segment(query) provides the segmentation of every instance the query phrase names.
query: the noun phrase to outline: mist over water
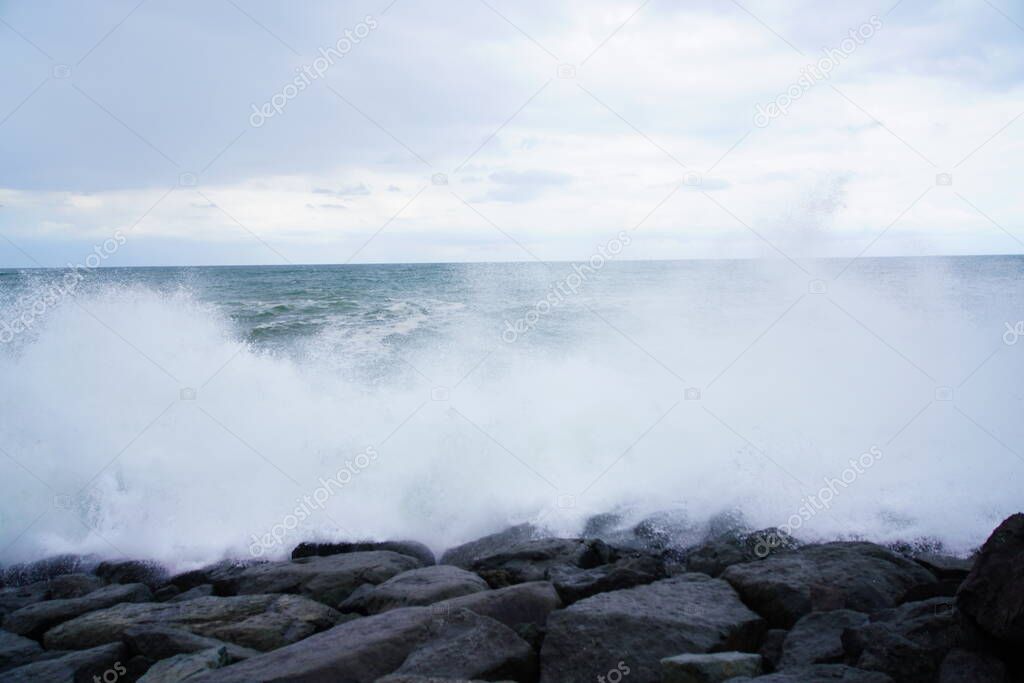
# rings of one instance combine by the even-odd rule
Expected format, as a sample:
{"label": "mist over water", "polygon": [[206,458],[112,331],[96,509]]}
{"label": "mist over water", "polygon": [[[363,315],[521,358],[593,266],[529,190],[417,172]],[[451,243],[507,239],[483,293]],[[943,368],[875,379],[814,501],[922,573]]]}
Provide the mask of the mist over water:
{"label": "mist over water", "polygon": [[[699,524],[721,512],[740,512],[752,529],[785,523],[872,447],[881,454],[793,530],[805,540],[857,537],[883,542],[935,538],[953,552],[968,552],[1022,502],[1022,344],[1006,344],[1006,326],[1024,318],[1024,257],[962,257],[860,260],[779,261],[622,262],[608,263],[511,340],[506,322],[520,320],[574,271],[571,263],[101,270],[33,321],[31,328],[0,347],[0,469],[6,492],[0,500],[0,563],[64,552],[153,558],[181,568],[226,557],[249,557],[252,544],[291,517],[298,521],[260,554],[275,558],[305,539],[414,538],[438,550],[517,522],[534,521],[556,533],[577,534],[591,515],[617,510],[626,525],[666,508]],[[0,320],[10,321],[58,271],[0,271]],[[341,471],[349,472],[325,497],[316,491]]]}

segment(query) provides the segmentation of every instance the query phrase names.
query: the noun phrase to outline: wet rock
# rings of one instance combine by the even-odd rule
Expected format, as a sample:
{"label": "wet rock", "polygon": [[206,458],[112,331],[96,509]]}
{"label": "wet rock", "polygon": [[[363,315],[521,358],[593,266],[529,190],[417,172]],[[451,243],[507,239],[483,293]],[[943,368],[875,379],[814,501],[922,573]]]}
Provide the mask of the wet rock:
{"label": "wet rock", "polygon": [[49,630],[44,637],[44,645],[49,649],[81,649],[122,639],[128,628],[147,626],[168,626],[182,628],[197,634],[262,651],[273,649],[300,640],[334,625],[341,616],[335,610],[303,597],[292,595],[249,595],[233,597],[206,597],[182,602],[123,604],[84,615]]}
{"label": "wet rock", "polygon": [[874,544],[855,542],[839,542],[804,547],[796,551],[774,555],[762,561],[730,566],[722,575],[737,591],[746,603],[767,619],[773,627],[789,628],[801,617],[811,612],[846,608],[866,612],[892,606],[914,586],[936,583],[936,579],[931,573],[913,561]]}
{"label": "wet rock", "polygon": [[974,558],[963,558],[935,553],[926,552],[913,555],[913,559],[933,573],[938,579],[957,580],[961,581],[966,579],[974,565]]}
{"label": "wet rock", "polygon": [[375,586],[364,584],[365,590],[357,590],[341,604],[339,609],[344,612],[351,611],[363,614],[374,614],[401,607],[424,606],[448,599],[488,590],[488,584],[476,574],[450,565],[435,565],[403,572]]}
{"label": "wet rock", "polygon": [[686,552],[686,567],[688,571],[705,573],[717,578],[729,566],[760,560],[778,552],[793,550],[799,547],[797,542],[784,531],[777,529],[765,529],[749,533],[732,533],[716,537]]}
{"label": "wet rock", "polygon": [[194,683],[250,683],[255,680],[265,683],[283,683],[287,681],[345,681],[353,683],[371,683],[408,665],[419,673],[418,666],[444,667],[443,678],[468,679],[484,675],[492,680],[507,670],[518,676],[529,648],[512,631],[482,616],[463,610],[453,612],[450,618],[438,621],[429,606],[395,609],[345,624],[273,652],[197,677]]}
{"label": "wet rock", "polygon": [[550,614],[541,653],[541,682],[546,683],[590,683],[608,672],[610,663],[623,661],[630,669],[629,683],[655,683],[660,680],[662,658],[683,654],[728,650],[756,650],[765,629],[764,621],[742,604],[734,590],[726,582],[700,574],[686,574],[639,587],[599,594]]}
{"label": "wet rock", "polygon": [[882,673],[862,670],[844,665],[834,664],[825,664],[794,668],[755,678],[744,677],[731,679],[728,683],[745,683],[752,681],[759,683],[895,683],[891,677]]}
{"label": "wet rock", "polygon": [[225,648],[213,648],[190,654],[180,654],[156,663],[139,679],[138,683],[180,683],[187,680],[191,680],[200,674],[226,666],[231,663]]}
{"label": "wet rock", "polygon": [[431,566],[437,563],[432,551],[424,544],[413,541],[384,541],[378,542],[313,543],[302,543],[292,551],[291,558],[296,559],[315,556],[325,556],[358,552],[381,551],[389,551],[416,558],[424,566]]}
{"label": "wet rock", "polygon": [[675,549],[682,549],[693,546],[700,542],[704,534],[700,526],[694,523],[684,511],[670,510],[653,514],[647,517],[633,527],[633,534],[641,548],[658,550]]}
{"label": "wet rock", "polygon": [[1024,514],[1018,513],[1008,518],[999,525],[982,547],[971,571],[961,587],[957,596],[957,604],[961,612],[988,634],[1008,645],[1019,646],[1024,644]]}
{"label": "wet rock", "polygon": [[783,629],[770,629],[766,633],[759,650],[764,662],[765,670],[769,672],[773,671],[777,669],[782,656],[784,641],[789,632]]}
{"label": "wet rock", "polygon": [[202,584],[200,585],[189,589],[174,596],[167,601],[172,602],[181,602],[201,597],[205,597],[213,595],[213,586],[209,584]]}
{"label": "wet rock", "polygon": [[916,603],[909,603],[873,614],[869,623],[846,630],[842,637],[844,649],[858,668],[886,673],[902,683],[928,683],[934,680],[944,657],[957,642],[959,633],[953,610],[953,601],[948,598],[938,598]]}
{"label": "wet rock", "polygon": [[167,584],[160,587],[160,588],[153,592],[153,600],[159,602],[163,602],[172,599],[181,593],[181,590],[176,586],[172,584]]}
{"label": "wet rock", "polygon": [[0,585],[7,587],[16,587],[47,580],[61,575],[73,573],[87,573],[98,563],[95,559],[77,555],[65,554],[33,562],[14,565],[5,569],[0,572]]}
{"label": "wet rock", "polygon": [[783,645],[782,656],[776,668],[783,669],[814,664],[842,663],[844,655],[842,636],[845,630],[862,626],[868,623],[868,615],[850,610],[837,610],[828,612],[815,612],[802,617],[786,635]]}
{"label": "wet rock", "polygon": [[421,567],[420,561],[414,558],[389,551],[373,551],[333,555],[321,557],[313,556],[290,561],[269,563],[249,567],[225,581],[213,584],[217,594],[242,595],[277,593],[292,593],[299,594],[335,608],[363,584],[379,584],[403,572]]}
{"label": "wet rock", "polygon": [[166,569],[159,563],[134,560],[125,560],[121,561],[106,561],[99,564],[96,568],[94,573],[99,577],[109,583],[120,584],[132,584],[141,583],[154,590],[166,582],[169,575]]}
{"label": "wet rock", "polygon": [[224,642],[217,639],[198,635],[182,628],[163,626],[142,626],[125,629],[123,639],[130,653],[140,655],[152,661],[158,661],[182,654],[193,654],[207,650],[224,648],[229,662],[240,661],[259,654],[259,651]]}
{"label": "wet rock", "polygon": [[49,581],[41,581],[22,586],[0,589],[0,618],[23,607],[44,601],[49,597]]}
{"label": "wet rock", "polygon": [[667,658],[661,660],[663,683],[719,683],[738,676],[759,676],[762,671],[761,655],[736,652],[723,652],[712,654],[685,654]]}
{"label": "wet rock", "polygon": [[659,558],[645,553],[633,553],[610,564],[603,565],[590,569],[584,569],[574,566],[556,566],[547,571],[548,576],[566,605],[602,592],[629,588],[650,583],[667,577],[665,563]]}
{"label": "wet rock", "polygon": [[459,609],[468,609],[476,613],[496,620],[512,628],[528,625],[543,627],[551,613],[561,607],[562,603],[552,584],[548,582],[531,582],[500,589],[476,593],[436,603],[430,607],[434,614],[442,616]]}
{"label": "wet rock", "polygon": [[33,657],[41,653],[42,649],[36,641],[5,631],[0,630],[0,672],[23,665]]}
{"label": "wet rock", "polygon": [[185,592],[202,585],[212,585],[218,583],[225,585],[229,584],[231,579],[242,573],[248,568],[265,564],[265,561],[246,561],[224,560],[208,566],[175,575],[169,578],[168,582]]}
{"label": "wet rock", "polygon": [[99,589],[105,585],[104,581],[93,574],[81,573],[72,573],[54,577],[48,581],[48,599],[65,599],[81,597]]}
{"label": "wet rock", "polygon": [[468,567],[485,579],[491,587],[498,588],[525,582],[547,580],[549,570],[559,567],[572,567],[587,570],[616,560],[616,551],[599,539],[549,539],[534,540],[513,544],[497,552],[475,557]]}
{"label": "wet rock", "polygon": [[1004,683],[1006,679],[1006,668],[1004,664],[993,656],[969,651],[962,649],[953,649],[943,658],[937,683]]}
{"label": "wet rock", "polygon": [[83,651],[66,653],[62,656],[33,663],[4,672],[2,679],[5,683],[77,683],[81,681],[93,681],[95,676],[104,681],[104,676],[118,678],[128,671],[125,666],[124,646],[119,643],[111,643]]}
{"label": "wet rock", "polygon": [[120,603],[137,603],[150,600],[152,596],[150,590],[142,584],[109,585],[81,597],[47,601],[24,607],[6,616],[3,622],[3,628],[14,633],[37,639],[46,631],[55,626],[84,614],[116,605]]}
{"label": "wet rock", "polygon": [[438,563],[458,566],[464,569],[469,569],[474,559],[502,552],[510,546],[537,538],[540,533],[539,529],[530,524],[521,524],[461,545],[445,550]]}

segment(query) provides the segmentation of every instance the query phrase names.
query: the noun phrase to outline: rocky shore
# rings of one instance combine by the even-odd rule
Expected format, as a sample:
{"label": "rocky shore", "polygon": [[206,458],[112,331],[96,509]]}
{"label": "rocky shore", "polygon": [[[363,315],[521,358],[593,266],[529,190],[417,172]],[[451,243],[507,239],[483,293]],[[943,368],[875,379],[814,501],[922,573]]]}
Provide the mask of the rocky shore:
{"label": "rocky shore", "polygon": [[801,546],[776,530],[749,531],[728,522],[709,525],[697,541],[681,547],[672,542],[671,519],[654,517],[625,533],[601,534],[603,520],[596,517],[583,538],[544,538],[539,530],[525,524],[448,550],[437,560],[425,545],[409,541],[299,545],[287,562],[224,562],[176,576],[151,563],[64,556],[3,570],[0,602],[0,682],[81,681],[164,683],[342,682],[433,683],[480,680],[552,683],[712,683],[721,681],[887,683],[1012,683],[1024,680],[1024,513],[1006,519],[971,559],[951,558],[921,544],[887,547],[864,542],[840,542]]}

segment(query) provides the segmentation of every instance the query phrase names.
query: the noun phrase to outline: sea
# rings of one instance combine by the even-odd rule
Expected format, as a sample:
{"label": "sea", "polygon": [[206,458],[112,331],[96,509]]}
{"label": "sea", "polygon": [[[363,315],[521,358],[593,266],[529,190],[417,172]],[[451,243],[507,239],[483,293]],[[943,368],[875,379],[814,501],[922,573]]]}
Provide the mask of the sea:
{"label": "sea", "polygon": [[278,558],[305,540],[415,539],[437,550],[516,524],[531,523],[550,534],[579,535],[601,518],[605,527],[625,531],[645,519],[659,519],[681,544],[698,540],[714,520],[729,519],[748,530],[779,526],[801,540],[864,539],[970,553],[1004,517],[1024,507],[1024,256],[896,258],[408,264],[0,270],[0,564],[64,553],[153,559],[182,569],[225,558]]}

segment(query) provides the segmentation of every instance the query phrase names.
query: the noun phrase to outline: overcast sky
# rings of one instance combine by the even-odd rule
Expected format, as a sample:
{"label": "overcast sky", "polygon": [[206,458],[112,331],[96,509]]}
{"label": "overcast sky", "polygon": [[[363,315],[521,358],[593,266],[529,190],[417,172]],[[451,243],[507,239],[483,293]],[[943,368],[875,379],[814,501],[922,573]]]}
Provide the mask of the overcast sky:
{"label": "overcast sky", "polygon": [[443,261],[584,259],[623,230],[632,232],[628,258],[1020,253],[1024,247],[1024,10],[1018,2],[977,0],[843,3],[751,0],[637,1],[383,0],[347,2],[234,0],[61,2],[15,0],[0,4],[0,267],[77,264],[115,234],[125,239],[105,265]]}

